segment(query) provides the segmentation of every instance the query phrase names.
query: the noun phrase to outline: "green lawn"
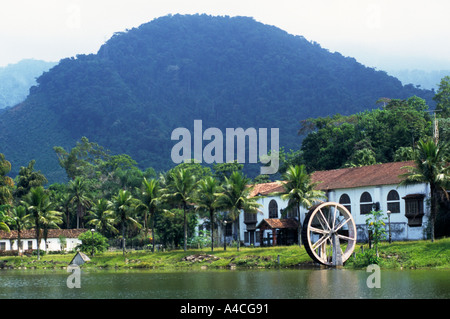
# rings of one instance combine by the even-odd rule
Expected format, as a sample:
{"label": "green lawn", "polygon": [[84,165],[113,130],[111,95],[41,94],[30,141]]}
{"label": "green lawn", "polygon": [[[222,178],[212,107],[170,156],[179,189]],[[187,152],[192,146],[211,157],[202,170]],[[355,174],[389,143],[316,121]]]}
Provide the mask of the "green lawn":
{"label": "green lawn", "polygon": [[[273,247],[255,248],[241,247],[239,252],[236,248],[228,247],[226,251],[222,248],[215,248],[212,254],[209,248],[184,251],[179,250],[164,252],[157,252],[153,254],[149,251],[129,251],[124,257],[121,251],[107,252],[91,257],[91,261],[81,267],[94,269],[163,268],[190,268],[194,269],[209,268],[263,268],[309,266],[314,265],[303,247],[293,246],[285,246],[283,247]],[[450,268],[450,238],[438,239],[433,243],[425,241],[395,242],[391,244],[383,241],[379,250],[381,268],[413,269],[418,268]],[[7,261],[7,265],[16,268],[25,268],[52,269],[65,268],[73,257],[74,253],[66,254],[47,254],[38,261],[36,256],[30,257],[5,256],[0,257],[0,261]],[[355,250],[356,258],[350,257],[345,266],[349,268],[367,266],[360,262],[364,256],[360,253],[362,244],[358,244]],[[369,248],[364,245],[365,252]]]}

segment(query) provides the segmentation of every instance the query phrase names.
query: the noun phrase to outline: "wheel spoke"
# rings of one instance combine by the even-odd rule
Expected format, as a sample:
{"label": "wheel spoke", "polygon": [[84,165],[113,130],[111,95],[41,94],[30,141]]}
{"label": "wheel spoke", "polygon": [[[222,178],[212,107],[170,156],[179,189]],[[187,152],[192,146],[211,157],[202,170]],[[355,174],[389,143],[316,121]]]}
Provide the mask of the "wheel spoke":
{"label": "wheel spoke", "polygon": [[337,226],[335,230],[336,231],[337,231],[350,221],[350,218],[347,219],[346,218],[344,222],[341,221]]}
{"label": "wheel spoke", "polygon": [[329,236],[327,235],[322,236],[318,241],[317,241],[313,244],[311,248],[313,249],[311,250],[314,250],[319,246],[323,245],[325,243]]}
{"label": "wheel spoke", "polygon": [[332,224],[332,228],[330,229],[334,229],[335,225],[336,214],[337,208],[337,204],[334,209],[333,216]]}
{"label": "wheel spoke", "polygon": [[326,225],[328,230],[332,230],[331,229],[328,222],[327,221],[327,220],[324,216],[322,211],[320,210],[322,209],[319,209],[320,215],[323,219],[323,221],[324,221]]}
{"label": "wheel spoke", "polygon": [[309,230],[310,228],[310,232],[311,231],[315,233],[319,233],[321,234],[328,235],[330,232],[326,230],[310,226]]}
{"label": "wheel spoke", "polygon": [[354,238],[353,238],[346,236],[338,234],[337,236],[342,239],[344,239],[349,241],[353,241],[356,239]]}

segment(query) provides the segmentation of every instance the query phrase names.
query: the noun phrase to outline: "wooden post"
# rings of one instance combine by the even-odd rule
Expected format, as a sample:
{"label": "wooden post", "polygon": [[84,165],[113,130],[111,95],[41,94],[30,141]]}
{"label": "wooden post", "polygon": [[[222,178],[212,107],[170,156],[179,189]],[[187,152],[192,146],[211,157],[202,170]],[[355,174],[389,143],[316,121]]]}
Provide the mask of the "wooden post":
{"label": "wooden post", "polygon": [[333,247],[332,260],[332,266],[336,267],[340,267],[343,266],[342,253],[340,246],[339,237],[338,239],[337,233],[333,233],[332,236]]}
{"label": "wooden post", "polygon": [[277,238],[276,229],[273,229],[272,232],[273,236],[272,240],[273,238],[273,246],[276,246],[277,244]]}

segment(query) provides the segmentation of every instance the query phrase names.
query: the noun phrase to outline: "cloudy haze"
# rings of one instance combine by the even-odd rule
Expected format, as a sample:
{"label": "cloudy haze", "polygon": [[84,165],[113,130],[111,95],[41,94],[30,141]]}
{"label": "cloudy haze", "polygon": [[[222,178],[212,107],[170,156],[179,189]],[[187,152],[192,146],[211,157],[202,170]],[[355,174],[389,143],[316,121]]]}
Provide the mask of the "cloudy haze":
{"label": "cloudy haze", "polygon": [[0,13],[0,67],[23,59],[30,58],[54,61],[80,54],[96,53],[100,46],[115,33],[135,27],[164,15],[180,13],[185,14],[204,13],[213,15],[250,16],[263,23],[276,26],[294,35],[301,35],[311,41],[316,41],[323,47],[333,52],[337,51],[346,56],[352,56],[365,65],[379,69],[411,69],[434,70],[450,69],[450,43],[449,39],[450,21],[447,16],[450,11],[450,1],[445,0],[411,1],[397,0],[366,1],[362,0],[320,0],[316,1],[290,0],[267,1],[263,0],[216,1],[206,0],[166,0],[162,1],[136,0],[117,1],[94,0],[8,0],[2,2]]}

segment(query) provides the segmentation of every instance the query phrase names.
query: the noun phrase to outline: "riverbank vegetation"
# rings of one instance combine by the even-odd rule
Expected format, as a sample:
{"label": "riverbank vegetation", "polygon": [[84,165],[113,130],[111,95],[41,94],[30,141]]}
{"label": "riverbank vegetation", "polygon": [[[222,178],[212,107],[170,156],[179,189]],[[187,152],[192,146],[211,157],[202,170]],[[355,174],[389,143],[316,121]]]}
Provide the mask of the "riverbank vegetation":
{"label": "riverbank vegetation", "polygon": [[[183,270],[190,269],[196,270],[209,269],[253,269],[286,268],[321,267],[313,263],[303,247],[294,246],[262,247],[243,247],[238,251],[229,247],[225,250],[217,247],[213,252],[206,248],[186,251],[182,250],[162,251],[153,253],[149,250],[129,251],[124,256],[121,251],[110,251],[90,256],[91,260],[80,267],[86,270],[100,270],[105,269],[116,270],[139,269]],[[450,238],[443,238],[433,241],[415,241],[387,243],[383,241],[379,246],[379,266],[383,269],[450,269]],[[0,257],[0,264],[7,268],[26,269],[65,269],[72,259],[75,253],[66,254],[46,254],[38,261],[36,256],[6,256]],[[355,250],[354,256],[350,257],[343,267],[347,269],[364,269],[368,265],[366,256],[369,249],[368,244],[359,244]]]}

